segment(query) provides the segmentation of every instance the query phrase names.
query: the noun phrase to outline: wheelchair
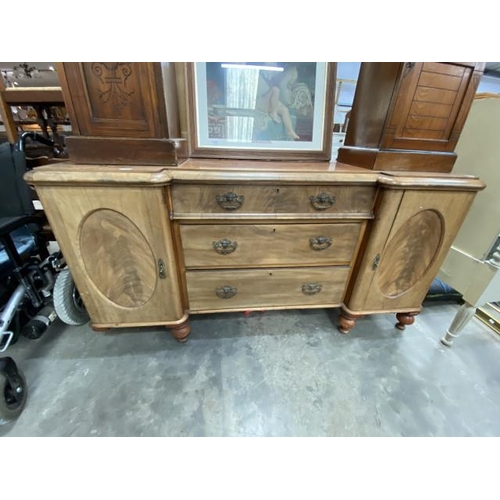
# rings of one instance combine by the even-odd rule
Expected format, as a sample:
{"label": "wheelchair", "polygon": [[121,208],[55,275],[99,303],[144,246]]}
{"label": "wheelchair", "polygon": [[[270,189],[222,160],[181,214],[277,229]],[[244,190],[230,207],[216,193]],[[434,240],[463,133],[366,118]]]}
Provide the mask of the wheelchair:
{"label": "wheelchair", "polygon": [[[39,339],[58,316],[68,324],[84,324],[89,318],[60,251],[48,252],[48,241],[41,235],[47,224],[44,214],[35,210],[30,189],[22,177],[27,170],[25,148],[28,137],[54,149],[54,142],[34,132],[28,132],[21,135],[16,146],[6,143],[0,145],[0,353],[5,352],[10,345],[16,342],[21,334],[30,339]],[[27,386],[25,377],[11,357],[2,357],[0,361],[0,424],[12,421],[21,414],[27,399]]]}

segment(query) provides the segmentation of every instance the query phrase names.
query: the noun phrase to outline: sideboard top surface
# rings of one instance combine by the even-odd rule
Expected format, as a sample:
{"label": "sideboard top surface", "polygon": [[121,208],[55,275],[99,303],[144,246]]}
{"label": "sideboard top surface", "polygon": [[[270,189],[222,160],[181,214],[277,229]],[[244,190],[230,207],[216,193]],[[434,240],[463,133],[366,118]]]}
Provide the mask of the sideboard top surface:
{"label": "sideboard top surface", "polygon": [[173,183],[220,183],[250,182],[254,184],[282,183],[295,184],[337,184],[353,185],[366,184],[371,185],[380,184],[387,188],[444,189],[479,190],[485,187],[484,183],[474,176],[442,174],[434,174],[399,172],[378,172],[337,162],[326,163],[310,162],[277,162],[261,161],[188,159],[180,167],[108,165],[87,165],[75,164],[70,161],[40,167],[25,173],[25,180],[32,185],[154,185],[159,186]]}

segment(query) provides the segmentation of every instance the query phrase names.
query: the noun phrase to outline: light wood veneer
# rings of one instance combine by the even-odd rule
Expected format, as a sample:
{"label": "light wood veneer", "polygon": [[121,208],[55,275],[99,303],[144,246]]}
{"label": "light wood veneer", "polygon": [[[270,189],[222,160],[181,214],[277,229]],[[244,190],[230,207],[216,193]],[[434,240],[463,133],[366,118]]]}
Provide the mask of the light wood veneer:
{"label": "light wood veneer", "polygon": [[28,182],[34,185],[96,329],[130,326],[168,325],[176,339],[184,342],[189,334],[188,313],[290,308],[341,307],[340,330],[348,333],[360,315],[390,311],[398,313],[398,329],[412,323],[429,286],[447,252],[477,191],[485,185],[475,177],[440,174],[377,173],[340,164],[293,163],[276,166],[256,161],[189,160],[178,168],[62,164],[40,168],[25,175]]}

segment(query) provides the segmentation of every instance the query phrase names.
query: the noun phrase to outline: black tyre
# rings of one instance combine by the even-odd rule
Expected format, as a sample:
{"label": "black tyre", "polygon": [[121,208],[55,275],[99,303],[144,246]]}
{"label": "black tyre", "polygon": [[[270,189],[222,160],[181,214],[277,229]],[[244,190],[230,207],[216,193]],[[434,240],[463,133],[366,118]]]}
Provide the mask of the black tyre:
{"label": "black tyre", "polygon": [[0,425],[8,423],[18,418],[23,410],[26,403],[28,393],[25,376],[18,368],[18,374],[22,382],[20,387],[21,391],[16,393],[14,391],[3,371],[0,372]]}
{"label": "black tyre", "polygon": [[53,297],[55,310],[59,318],[66,324],[75,326],[84,324],[89,321],[89,316],[72,278],[69,269],[63,269],[57,276],[54,286]]}

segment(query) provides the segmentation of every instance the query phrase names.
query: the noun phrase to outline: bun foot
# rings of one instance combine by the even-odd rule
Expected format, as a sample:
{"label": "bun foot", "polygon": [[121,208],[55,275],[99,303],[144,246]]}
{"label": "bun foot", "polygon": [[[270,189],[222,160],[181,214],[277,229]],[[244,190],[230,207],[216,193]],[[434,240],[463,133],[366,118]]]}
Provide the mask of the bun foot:
{"label": "bun foot", "polygon": [[356,317],[344,311],[342,311],[339,317],[339,321],[338,330],[343,334],[348,334],[350,330],[351,330],[355,327],[356,323]]}
{"label": "bun foot", "polygon": [[190,325],[188,321],[183,322],[185,323],[171,327],[169,327],[171,335],[179,342],[182,343],[186,342],[190,333]]}
{"label": "bun foot", "polygon": [[415,320],[415,316],[419,313],[397,313],[396,316],[398,323],[394,326],[398,329],[402,331],[405,330],[406,326],[412,325]]}

